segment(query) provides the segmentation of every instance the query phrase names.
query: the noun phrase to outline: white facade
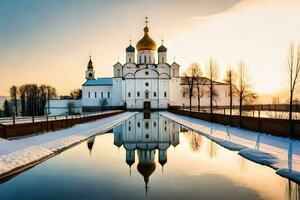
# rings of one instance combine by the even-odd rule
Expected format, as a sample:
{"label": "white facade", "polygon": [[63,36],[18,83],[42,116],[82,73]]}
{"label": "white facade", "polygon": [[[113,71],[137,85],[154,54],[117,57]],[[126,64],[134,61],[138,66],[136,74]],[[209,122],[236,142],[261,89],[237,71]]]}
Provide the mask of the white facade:
{"label": "white facade", "polygon": [[[167,109],[168,105],[189,106],[189,95],[183,92],[187,86],[183,77],[179,77],[180,65],[175,62],[169,65],[167,58],[167,49],[163,44],[156,50],[156,43],[149,35],[149,29],[146,23],[143,38],[137,43],[135,48],[130,44],[126,49],[126,62],[122,65],[119,61],[112,67],[113,73],[113,77],[109,78],[101,78],[95,79],[95,73],[93,64],[90,58],[85,74],[86,81],[82,86],[82,106],[84,111],[88,108],[93,111],[93,108],[99,108],[103,99],[106,99],[106,106],[122,106],[126,105],[128,109],[143,109],[145,105],[150,105],[151,109]],[[214,105],[220,106],[229,104],[228,87],[225,83],[214,83],[215,89],[219,95],[214,101]],[[202,85],[201,89],[204,95],[201,98],[201,106],[209,106],[209,98],[207,94],[208,89],[208,85]],[[196,107],[198,103],[196,95],[191,103]],[[195,91],[197,90],[195,85]]]}

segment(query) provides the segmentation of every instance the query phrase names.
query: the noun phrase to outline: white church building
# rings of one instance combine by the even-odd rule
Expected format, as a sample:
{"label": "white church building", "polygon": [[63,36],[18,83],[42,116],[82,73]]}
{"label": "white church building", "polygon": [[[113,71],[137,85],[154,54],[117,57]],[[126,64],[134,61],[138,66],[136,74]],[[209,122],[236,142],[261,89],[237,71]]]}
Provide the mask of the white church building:
{"label": "white church building", "polygon": [[[156,42],[150,36],[147,18],[146,24],[143,30],[144,34],[142,38],[137,42],[135,48],[130,44],[125,50],[126,56],[126,60],[124,64],[118,62],[112,67],[113,73],[113,77],[107,78],[96,78],[95,70],[91,58],[88,63],[85,73],[85,82],[82,86],[82,100],[72,100],[78,112],[91,112],[99,110],[101,103],[104,99],[108,107],[124,106],[128,109],[142,109],[146,107],[156,110],[167,109],[168,105],[189,106],[189,96],[183,92],[187,85],[184,77],[180,76],[180,65],[175,62],[171,63],[168,62],[168,52],[166,47],[162,44],[157,48]],[[215,82],[215,88],[219,94],[216,101],[218,105],[228,105],[229,101],[228,91],[228,87],[225,83]],[[50,100],[50,114],[54,115],[68,112],[67,104],[67,100]],[[201,106],[209,106],[209,99],[207,95],[201,96]],[[193,106],[197,105],[196,97],[193,101]],[[204,87],[203,95],[209,89]]]}

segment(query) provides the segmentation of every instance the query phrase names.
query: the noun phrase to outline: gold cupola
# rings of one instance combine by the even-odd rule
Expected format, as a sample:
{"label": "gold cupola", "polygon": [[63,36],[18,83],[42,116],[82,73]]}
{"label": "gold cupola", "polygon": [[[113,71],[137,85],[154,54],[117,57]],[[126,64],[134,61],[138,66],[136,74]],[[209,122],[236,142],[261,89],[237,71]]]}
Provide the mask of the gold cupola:
{"label": "gold cupola", "polygon": [[156,48],[156,44],[154,40],[149,36],[149,29],[147,25],[148,23],[148,17],[146,17],[146,27],[144,29],[144,35],[142,39],[138,41],[138,44],[137,42],[136,47],[138,51],[143,50],[155,50]]}

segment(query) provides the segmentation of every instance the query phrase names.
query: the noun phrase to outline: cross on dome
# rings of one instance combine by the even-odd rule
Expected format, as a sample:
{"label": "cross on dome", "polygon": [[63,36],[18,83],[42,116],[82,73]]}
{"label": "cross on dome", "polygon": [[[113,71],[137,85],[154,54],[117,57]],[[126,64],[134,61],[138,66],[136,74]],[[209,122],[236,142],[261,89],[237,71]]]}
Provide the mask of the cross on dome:
{"label": "cross on dome", "polygon": [[148,24],[150,22],[148,20],[149,18],[147,14],[145,18],[146,28]]}

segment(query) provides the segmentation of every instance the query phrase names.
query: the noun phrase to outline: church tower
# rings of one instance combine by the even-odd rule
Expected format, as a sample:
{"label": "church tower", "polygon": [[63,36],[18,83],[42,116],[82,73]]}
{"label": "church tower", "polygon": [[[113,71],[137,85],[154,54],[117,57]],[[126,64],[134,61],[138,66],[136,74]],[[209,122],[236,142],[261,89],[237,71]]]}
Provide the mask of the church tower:
{"label": "church tower", "polygon": [[154,40],[149,36],[148,19],[148,17],[147,16],[145,21],[146,25],[144,29],[144,35],[142,39],[136,44],[136,48],[138,52],[137,59],[137,64],[153,64],[155,63],[155,59],[154,52],[156,48],[156,44]]}
{"label": "church tower", "polygon": [[90,58],[90,59],[88,63],[87,68],[85,72],[85,78],[88,80],[95,79],[95,72],[93,68],[93,64],[91,59],[91,55]]}
{"label": "church tower", "polygon": [[167,48],[163,45],[163,41],[162,39],[162,43],[161,45],[158,49],[158,61],[159,65],[161,63],[167,63]]}
{"label": "church tower", "polygon": [[130,39],[130,44],[126,49],[126,63],[134,63],[135,61],[135,48],[131,45],[131,41]]}

